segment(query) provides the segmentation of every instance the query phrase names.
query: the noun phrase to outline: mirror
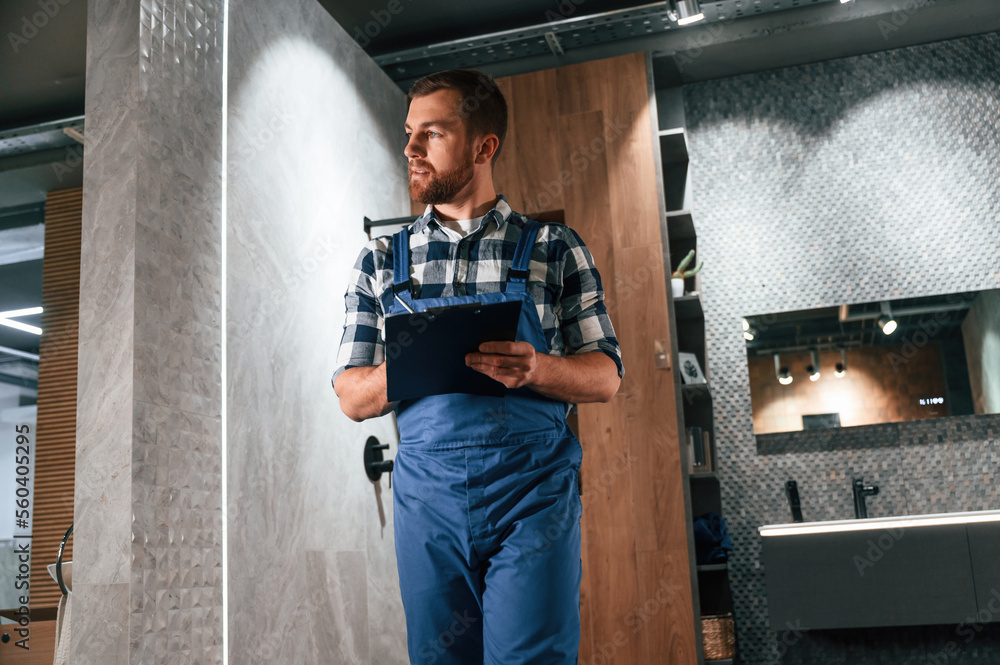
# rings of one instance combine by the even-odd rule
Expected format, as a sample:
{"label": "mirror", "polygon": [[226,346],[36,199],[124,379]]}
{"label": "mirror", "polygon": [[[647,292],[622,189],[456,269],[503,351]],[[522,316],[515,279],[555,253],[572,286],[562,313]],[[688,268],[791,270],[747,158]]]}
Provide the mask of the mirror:
{"label": "mirror", "polygon": [[747,348],[749,381],[755,434],[848,427],[962,415],[1000,413],[1000,290],[987,290],[745,316],[742,323]]}

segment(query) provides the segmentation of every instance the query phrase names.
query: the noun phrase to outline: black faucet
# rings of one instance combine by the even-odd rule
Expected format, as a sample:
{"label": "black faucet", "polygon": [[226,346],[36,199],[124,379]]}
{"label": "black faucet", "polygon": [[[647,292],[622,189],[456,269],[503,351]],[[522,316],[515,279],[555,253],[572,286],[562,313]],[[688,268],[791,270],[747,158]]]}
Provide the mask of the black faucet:
{"label": "black faucet", "polygon": [[786,483],[786,496],[789,502],[793,520],[795,522],[804,522],[801,510],[801,504],[796,480],[788,480]]}
{"label": "black faucet", "polygon": [[862,478],[856,478],[853,482],[853,490],[855,513],[857,519],[862,519],[868,517],[866,502],[866,497],[879,494],[879,487],[876,485],[865,486]]}

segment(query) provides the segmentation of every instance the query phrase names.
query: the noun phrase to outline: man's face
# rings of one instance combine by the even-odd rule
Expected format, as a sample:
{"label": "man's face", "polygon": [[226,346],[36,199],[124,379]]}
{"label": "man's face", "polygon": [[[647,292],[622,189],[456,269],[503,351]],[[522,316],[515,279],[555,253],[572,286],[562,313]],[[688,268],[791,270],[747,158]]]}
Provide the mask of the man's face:
{"label": "man's face", "polygon": [[463,119],[458,114],[460,95],[456,89],[442,89],[427,95],[415,97],[411,102],[404,127],[409,139],[404,152],[408,160],[409,194],[412,200],[426,204],[441,204],[451,202],[473,180],[475,151],[467,134]]}

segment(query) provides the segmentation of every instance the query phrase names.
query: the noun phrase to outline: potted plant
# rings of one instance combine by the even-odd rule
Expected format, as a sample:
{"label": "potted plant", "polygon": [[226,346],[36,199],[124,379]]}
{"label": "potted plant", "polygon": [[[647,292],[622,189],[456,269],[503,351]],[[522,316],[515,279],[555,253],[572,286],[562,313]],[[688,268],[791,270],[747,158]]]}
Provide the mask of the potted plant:
{"label": "potted plant", "polygon": [[684,270],[695,256],[695,251],[693,248],[682,260],[675,271],[671,274],[671,285],[673,297],[677,298],[683,296],[684,292],[684,279],[695,275],[703,268],[703,261],[699,262],[696,268],[689,270]]}

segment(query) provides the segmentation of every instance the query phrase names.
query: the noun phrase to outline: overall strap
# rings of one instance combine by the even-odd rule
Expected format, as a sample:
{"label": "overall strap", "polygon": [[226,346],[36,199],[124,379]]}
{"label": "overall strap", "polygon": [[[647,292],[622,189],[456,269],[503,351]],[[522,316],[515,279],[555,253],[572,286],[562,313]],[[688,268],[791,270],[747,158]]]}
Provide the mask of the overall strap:
{"label": "overall strap", "polygon": [[505,290],[509,292],[523,292],[526,288],[532,249],[540,227],[539,223],[534,220],[528,220],[523,228],[515,250],[514,256],[508,274],[508,278]]}
{"label": "overall strap", "polygon": [[405,227],[393,235],[393,262],[394,266],[393,285],[393,291],[394,295],[410,291],[410,265],[409,242],[409,229]]}

